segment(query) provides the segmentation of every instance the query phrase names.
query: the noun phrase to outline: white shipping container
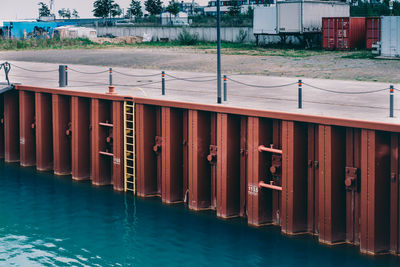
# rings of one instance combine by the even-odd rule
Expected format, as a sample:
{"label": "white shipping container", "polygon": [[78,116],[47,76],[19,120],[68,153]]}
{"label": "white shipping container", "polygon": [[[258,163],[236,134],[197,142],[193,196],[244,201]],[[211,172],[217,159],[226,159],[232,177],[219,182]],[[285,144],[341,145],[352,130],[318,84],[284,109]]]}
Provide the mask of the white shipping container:
{"label": "white shipping container", "polygon": [[322,32],[322,17],[350,17],[350,7],[348,3],[320,1],[285,1],[283,2],[277,2],[278,32],[281,33],[311,33]]}
{"label": "white shipping container", "polygon": [[277,15],[276,6],[271,6],[269,7],[255,7],[254,11],[253,24],[253,33],[256,34],[277,34]]}
{"label": "white shipping container", "polygon": [[400,16],[382,16],[381,19],[381,56],[390,57],[400,57]]}

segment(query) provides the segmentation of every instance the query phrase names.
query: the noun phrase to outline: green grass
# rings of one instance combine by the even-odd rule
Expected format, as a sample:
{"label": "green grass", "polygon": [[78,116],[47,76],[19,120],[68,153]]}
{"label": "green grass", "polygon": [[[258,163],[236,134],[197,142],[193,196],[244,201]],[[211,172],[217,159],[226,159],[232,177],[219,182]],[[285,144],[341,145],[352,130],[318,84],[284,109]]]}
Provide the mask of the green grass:
{"label": "green grass", "polygon": [[353,59],[371,59],[375,58],[371,51],[370,51],[362,50],[364,51],[360,51],[350,52],[342,57],[342,58]]}
{"label": "green grass", "polygon": [[[209,54],[216,54],[216,42],[198,42],[194,45],[182,45],[179,41],[159,42],[147,42],[135,44],[97,44],[85,38],[69,39],[32,39],[27,40],[5,39],[0,39],[0,51],[17,50],[33,50],[56,49],[99,49],[120,47],[133,48],[170,48],[197,49]],[[279,45],[273,45],[266,47],[261,47],[254,44],[250,44],[226,42],[221,42],[222,54],[227,55],[266,56],[273,56],[288,57],[298,59],[315,56],[330,55],[334,54],[342,58],[355,59],[369,59],[374,58],[370,51],[341,52],[337,51],[311,50],[307,50],[299,48],[280,47]]]}
{"label": "green grass", "polygon": [[32,50],[55,49],[63,49],[86,48],[97,48],[103,46],[92,42],[88,39],[84,38],[70,39],[62,39],[64,40],[57,39],[36,39],[32,38],[27,40],[9,39],[0,39],[0,50]]}

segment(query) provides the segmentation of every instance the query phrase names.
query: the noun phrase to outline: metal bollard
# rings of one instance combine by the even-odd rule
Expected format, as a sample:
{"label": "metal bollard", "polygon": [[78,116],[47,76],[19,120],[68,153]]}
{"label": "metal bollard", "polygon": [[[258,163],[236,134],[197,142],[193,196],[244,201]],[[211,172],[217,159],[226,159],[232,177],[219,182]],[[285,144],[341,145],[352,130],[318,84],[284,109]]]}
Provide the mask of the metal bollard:
{"label": "metal bollard", "polygon": [[227,76],[225,75],[223,76],[224,82],[224,101],[227,101]]}
{"label": "metal bollard", "polygon": [[67,83],[66,68],[66,66],[64,65],[59,65],[59,87],[66,87]]}
{"label": "metal bollard", "polygon": [[109,86],[112,86],[113,84],[112,72],[112,68],[109,68]]}
{"label": "metal bollard", "polygon": [[162,71],[161,75],[162,79],[162,95],[165,95],[165,71]]}
{"label": "metal bollard", "polygon": [[68,86],[68,67],[69,66],[65,65],[65,85]]}
{"label": "metal bollard", "polygon": [[393,117],[394,115],[394,89],[393,85],[390,85],[390,117]]}
{"label": "metal bollard", "polygon": [[299,80],[298,83],[298,108],[301,109],[302,107],[302,80]]}

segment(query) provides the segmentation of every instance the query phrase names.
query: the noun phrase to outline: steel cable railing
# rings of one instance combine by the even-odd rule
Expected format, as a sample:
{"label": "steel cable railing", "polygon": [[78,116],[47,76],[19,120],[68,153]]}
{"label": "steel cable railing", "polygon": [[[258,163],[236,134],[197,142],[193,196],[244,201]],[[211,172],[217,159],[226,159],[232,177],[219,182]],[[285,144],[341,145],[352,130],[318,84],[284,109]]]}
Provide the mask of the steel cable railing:
{"label": "steel cable railing", "polygon": [[235,83],[246,86],[250,87],[259,88],[264,88],[268,89],[275,88],[285,87],[297,84],[297,82],[290,83],[286,84],[270,86],[259,85],[255,85],[242,82],[235,80],[231,78],[227,77],[227,79]]}
{"label": "steel cable railing", "polygon": [[308,86],[314,89],[331,93],[342,94],[355,94],[353,95],[360,94],[366,94],[375,93],[387,90],[391,89],[389,87],[381,89],[372,90],[368,91],[355,91],[357,92],[351,91],[339,91],[323,88],[311,85],[312,84],[304,83],[303,81],[303,84]]}

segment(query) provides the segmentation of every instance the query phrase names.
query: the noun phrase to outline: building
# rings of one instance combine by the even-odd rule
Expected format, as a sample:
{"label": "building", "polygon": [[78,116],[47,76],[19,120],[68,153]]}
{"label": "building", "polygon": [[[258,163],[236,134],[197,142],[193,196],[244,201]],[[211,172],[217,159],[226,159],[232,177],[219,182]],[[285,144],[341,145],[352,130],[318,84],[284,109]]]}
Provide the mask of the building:
{"label": "building", "polygon": [[[275,0],[238,0],[238,3],[241,8],[241,13],[245,13],[248,11],[249,7],[251,7],[259,5],[266,5],[273,4]],[[204,13],[207,15],[216,15],[216,0],[212,0],[208,2],[208,6],[204,8]],[[220,7],[221,13],[225,14],[228,13],[229,9],[232,5],[231,6],[232,1],[230,0],[221,0],[220,3]]]}
{"label": "building", "polygon": [[181,1],[183,2],[179,3],[179,10],[188,14],[189,15],[193,15],[197,12],[200,7],[201,6],[197,3],[193,1],[194,2],[187,2]]}

